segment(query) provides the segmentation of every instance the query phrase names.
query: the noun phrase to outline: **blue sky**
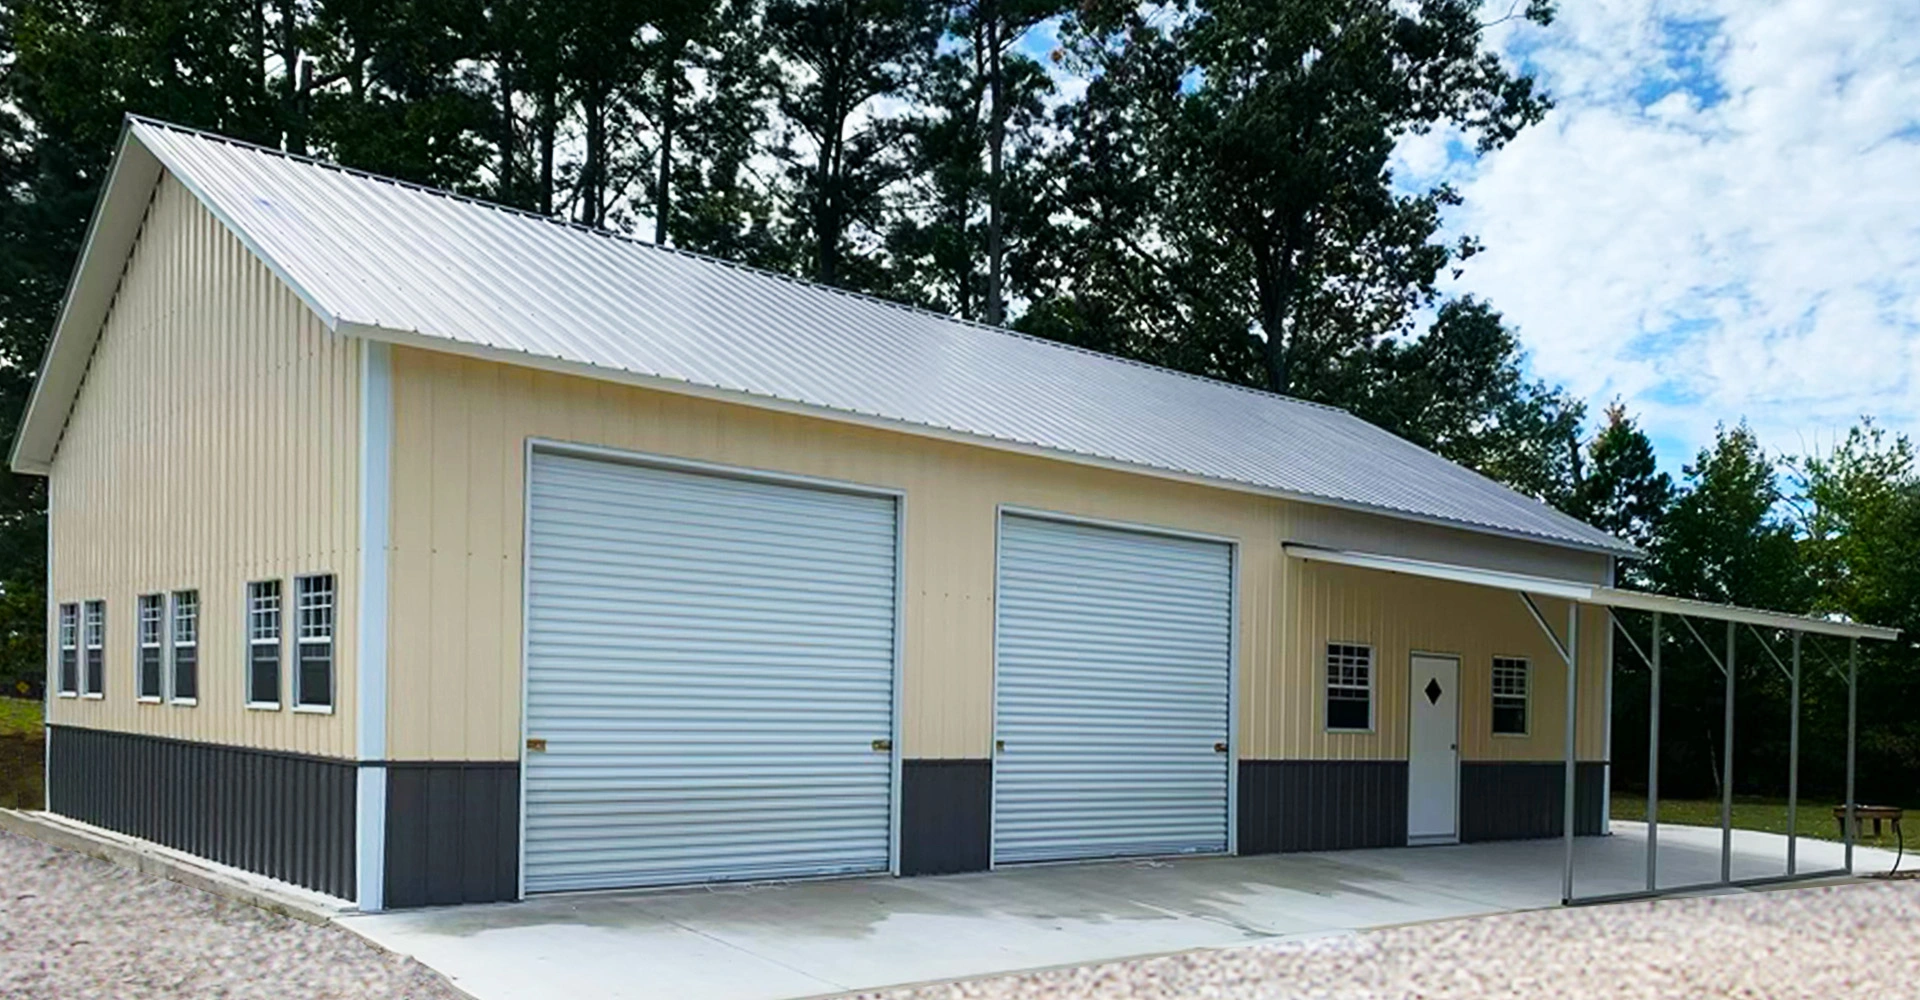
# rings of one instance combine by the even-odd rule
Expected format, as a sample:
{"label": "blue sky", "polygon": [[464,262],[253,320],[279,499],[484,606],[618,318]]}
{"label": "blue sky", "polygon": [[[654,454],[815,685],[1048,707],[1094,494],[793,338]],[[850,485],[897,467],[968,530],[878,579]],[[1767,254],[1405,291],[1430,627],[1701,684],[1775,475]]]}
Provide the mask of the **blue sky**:
{"label": "blue sky", "polygon": [[[1545,122],[1484,159],[1446,132],[1408,138],[1394,163],[1401,184],[1453,183],[1466,200],[1449,218],[1450,228],[1480,236],[1487,248],[1447,290],[1487,298],[1518,328],[1536,374],[1585,398],[1594,414],[1616,397],[1643,420],[1672,473],[1712,440],[1716,425],[1749,421],[1771,452],[1796,455],[1827,447],[1865,414],[1898,433],[1920,434],[1920,37],[1910,0],[1563,0],[1555,24],[1544,29],[1515,19],[1491,29],[1490,44],[1538,76],[1558,105]],[[1044,24],[1023,46],[1042,59],[1054,41]],[[1505,13],[1512,0],[1493,0],[1486,19]]]}
{"label": "blue sky", "polygon": [[1911,30],[1912,0],[1565,0],[1553,27],[1510,24],[1494,29],[1493,44],[1538,75],[1558,105],[1548,119],[1504,150],[1476,160],[1447,135],[1416,137],[1403,144],[1396,166],[1404,182],[1451,181],[1466,199],[1449,224],[1482,237],[1488,252],[1472,260],[1450,291],[1485,296],[1518,327],[1537,373],[1589,400],[1594,411],[1617,396],[1642,418],[1673,472],[1712,438],[1715,424],[1748,420],[1772,452],[1794,454],[1825,448],[1865,413],[1899,433],[1920,431],[1920,31]]}

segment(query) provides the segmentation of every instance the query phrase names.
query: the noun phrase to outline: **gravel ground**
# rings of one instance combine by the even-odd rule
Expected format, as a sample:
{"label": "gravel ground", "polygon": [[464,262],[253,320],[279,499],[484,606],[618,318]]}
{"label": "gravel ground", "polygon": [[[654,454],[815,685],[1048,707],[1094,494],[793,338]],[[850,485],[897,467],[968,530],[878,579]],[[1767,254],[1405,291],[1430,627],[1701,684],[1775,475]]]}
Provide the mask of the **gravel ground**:
{"label": "gravel ground", "polygon": [[1880,883],[1532,912],[1403,927],[1349,936],[1131,961],[875,994],[888,1000],[1070,1000],[1097,997],[1107,1000],[1361,1000],[1489,1000],[1493,998],[1575,998],[1579,1000],[1674,1000],[1700,998],[1864,998],[1920,997],[1920,882]]}
{"label": "gravel ground", "polygon": [[416,998],[420,1000],[456,1000],[465,996],[416,961],[387,953],[345,930],[312,925],[10,834],[0,832],[0,998]]}

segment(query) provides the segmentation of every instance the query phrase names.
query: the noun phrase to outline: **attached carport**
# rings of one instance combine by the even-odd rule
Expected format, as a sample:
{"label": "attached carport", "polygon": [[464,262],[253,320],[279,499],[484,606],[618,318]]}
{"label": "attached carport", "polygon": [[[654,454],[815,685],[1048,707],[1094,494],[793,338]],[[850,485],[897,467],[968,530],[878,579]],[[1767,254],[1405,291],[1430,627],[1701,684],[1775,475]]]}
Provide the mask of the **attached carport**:
{"label": "attached carport", "polygon": [[[1561,903],[1573,905],[1848,875],[1854,871],[1858,643],[1861,639],[1892,641],[1900,634],[1897,629],[1696,601],[1587,583],[1393,556],[1288,543],[1284,550],[1292,558],[1511,591],[1515,593],[1558,652],[1571,679],[1577,672],[1580,606],[1604,608],[1612,625],[1652,673],[1644,888],[1583,895],[1576,892],[1575,790],[1578,684],[1566,684],[1565,784],[1562,796],[1564,849]],[[1668,618],[1674,619],[1713,661],[1725,678],[1724,750],[1722,756],[1719,876],[1663,886],[1660,880],[1658,751],[1660,731],[1661,631]],[[1770,660],[1790,681],[1792,696],[1789,793],[1789,831],[1786,837],[1786,869],[1783,873],[1736,877],[1732,790],[1735,740],[1736,636],[1742,626],[1751,631]],[[1800,871],[1797,826],[1801,670],[1809,635],[1843,640],[1848,644],[1844,664],[1819,647],[1820,664],[1844,680],[1848,693],[1844,851],[1838,865]],[[1642,648],[1616,611],[1642,611],[1651,615],[1651,641]],[[1565,628],[1556,630],[1535,599],[1537,595],[1568,602]],[[1717,654],[1694,621],[1720,622],[1725,628],[1724,655]],[[1784,634],[1791,651],[1783,658],[1762,630]]]}

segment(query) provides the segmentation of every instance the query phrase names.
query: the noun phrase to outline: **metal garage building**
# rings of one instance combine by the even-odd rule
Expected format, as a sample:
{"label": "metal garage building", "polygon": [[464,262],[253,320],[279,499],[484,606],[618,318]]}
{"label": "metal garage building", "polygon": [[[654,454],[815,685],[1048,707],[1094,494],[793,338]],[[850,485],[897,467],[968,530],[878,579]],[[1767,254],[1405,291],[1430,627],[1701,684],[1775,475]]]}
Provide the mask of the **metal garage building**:
{"label": "metal garage building", "polygon": [[1605,822],[1612,562],[1635,553],[1620,541],[1338,411],[1054,345],[138,119],[129,122],[11,462],[50,479],[49,744],[51,810],[377,907],[514,899],[527,893],[781,877],[957,872],[1008,864],[1144,855],[1302,850],[1602,832]]}

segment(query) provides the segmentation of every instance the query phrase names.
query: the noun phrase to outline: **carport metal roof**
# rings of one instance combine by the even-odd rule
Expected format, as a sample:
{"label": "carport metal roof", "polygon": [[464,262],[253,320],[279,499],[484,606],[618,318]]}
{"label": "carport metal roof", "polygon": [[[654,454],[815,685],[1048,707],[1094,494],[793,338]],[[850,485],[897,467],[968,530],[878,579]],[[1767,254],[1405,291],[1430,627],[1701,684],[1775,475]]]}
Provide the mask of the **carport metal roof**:
{"label": "carport metal roof", "polygon": [[[1562,658],[1567,670],[1562,823],[1565,846],[1562,901],[1567,905],[1664,895],[1695,890],[1852,874],[1857,828],[1855,810],[1858,644],[1861,639],[1892,641],[1901,634],[1898,629],[1663,596],[1577,581],[1490,570],[1432,561],[1287,543],[1284,552],[1297,559],[1513,591]],[[1575,841],[1577,676],[1579,614],[1582,604],[1605,608],[1613,625],[1651,671],[1647,823],[1648,827],[1646,889],[1640,892],[1581,897],[1575,894]],[[1658,835],[1660,703],[1662,616],[1676,617],[1724,675],[1721,833],[1721,879],[1713,884],[1661,887],[1658,881]],[[1737,628],[1746,625],[1771,661],[1789,680],[1792,691],[1787,862],[1784,876],[1735,881],[1732,877],[1732,814]],[[1845,867],[1836,871],[1798,872],[1796,855],[1802,639],[1807,633],[1847,639],[1849,646],[1845,670],[1828,657],[1828,669],[1845,681],[1848,693],[1845,813]],[[1651,612],[1652,640],[1644,650],[1614,614],[1615,609]],[[1725,655],[1717,655],[1690,619],[1714,620],[1725,623]],[[1568,601],[1564,633],[1557,632],[1534,600],[1536,595]],[[1789,633],[1790,666],[1760,629]]]}
{"label": "carport metal roof", "polygon": [[1541,577],[1458,565],[1288,543],[1284,548],[1288,554],[1304,560],[1400,573],[1544,596],[1598,606],[1727,621],[1762,628],[1875,640],[1890,641],[1898,637],[1899,629],[1856,623],[1842,619],[1804,616],[1684,599],[1563,579]]}

